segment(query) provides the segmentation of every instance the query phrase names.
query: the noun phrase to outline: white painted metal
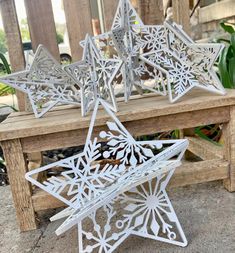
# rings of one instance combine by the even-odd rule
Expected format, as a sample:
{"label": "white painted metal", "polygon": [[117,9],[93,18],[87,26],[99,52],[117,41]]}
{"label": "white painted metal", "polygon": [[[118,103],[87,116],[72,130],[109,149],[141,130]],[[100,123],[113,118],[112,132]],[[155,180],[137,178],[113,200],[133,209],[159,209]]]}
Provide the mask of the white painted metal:
{"label": "white painted metal", "polygon": [[[138,187],[144,183],[157,177],[168,174],[180,165],[180,161],[188,145],[188,140],[164,140],[142,141],[136,141],[113,113],[105,101],[97,99],[91,121],[84,150],[83,152],[77,155],[57,162],[29,172],[26,175],[26,179],[55,197],[67,204],[68,208],[51,218],[53,220],[71,215],[67,219],[57,231],[57,234],[61,234],[73,226],[82,223],[87,217],[91,217],[94,213],[105,205],[110,205],[114,199],[122,197],[122,201],[124,201],[125,192],[130,191],[135,187]],[[103,143],[106,143],[106,149],[101,148],[101,144],[98,143],[98,137],[93,135],[93,129],[97,114],[99,102],[103,106],[108,115],[112,118],[107,123],[107,129],[101,132],[99,137]],[[66,169],[59,178],[52,177],[41,183],[34,178],[35,174],[49,170],[55,167],[62,167]],[[127,237],[130,233],[137,234],[137,227],[130,222],[128,229],[122,231],[122,238]],[[163,192],[167,183],[161,183]],[[107,162],[103,165],[99,162],[101,159]],[[176,221],[172,210],[172,221]],[[163,224],[163,229],[165,232],[165,225]],[[173,239],[174,243],[179,240]],[[115,164],[111,163],[115,160]]]}
{"label": "white painted metal", "polygon": [[174,169],[170,169],[168,172],[159,174],[155,179],[151,180],[146,183],[132,189],[124,194],[122,194],[113,201],[94,212],[81,222],[78,222],[79,252],[89,253],[90,252],[113,252],[129,235],[135,235],[184,247],[187,245],[187,240],[173,208],[171,204],[165,189],[170,179],[174,172]]}
{"label": "white painted metal", "polygon": [[[111,31],[97,36],[93,38],[101,54],[107,57],[119,58],[123,61],[123,65],[121,69],[122,81],[124,88],[124,93],[125,101],[128,101],[133,90],[134,89],[138,91],[141,95],[144,89],[161,95],[167,95],[165,79],[166,79],[166,74],[158,69],[149,65],[149,62],[142,59],[140,57],[144,49],[149,51],[163,46],[166,42],[164,30],[164,26],[145,26],[132,5],[129,0],[120,0],[113,23]],[[84,46],[84,41],[82,41],[80,45]]]}
{"label": "white painted metal", "polygon": [[170,103],[178,100],[194,87],[198,87],[208,91],[223,95],[226,93],[213,68],[214,63],[220,54],[224,44],[218,44],[214,43],[208,44],[197,44],[183,31],[182,27],[174,23],[166,22],[162,25],[157,26],[148,26],[144,25],[129,0],[120,0],[115,18],[114,19],[111,31],[104,34],[94,37],[94,39],[101,53],[110,57],[118,57],[124,62],[121,70],[125,99],[127,102],[134,88],[141,94],[144,89],[162,95],[166,95],[168,90]]}
{"label": "white painted metal", "polygon": [[97,99],[101,98],[109,102],[109,106],[112,110],[117,111],[117,105],[113,89],[113,81],[116,75],[122,64],[121,60],[112,59],[108,59],[101,56],[94,43],[88,34],[85,41],[83,57],[82,61],[77,62],[67,66],[63,69],[69,74],[80,83],[82,84],[81,92],[82,108],[82,115],[86,116],[91,109],[93,109]]}
{"label": "white painted metal", "polygon": [[160,48],[154,51],[151,51],[140,56],[141,59],[146,61],[151,65],[159,69],[164,69],[164,73],[167,73],[167,78],[166,80],[168,88],[170,102],[174,102],[178,100],[193,88],[196,87],[218,94],[225,95],[226,92],[216,74],[213,66],[223,48],[223,44],[214,43],[208,44],[196,44],[191,39],[182,29],[182,27],[174,23],[166,22],[164,23],[166,38],[166,47]]}
{"label": "white painted metal", "polygon": [[35,54],[34,58],[30,67],[27,65],[25,71],[18,72],[4,77],[0,77],[0,81],[10,86],[27,94],[31,103],[33,111],[36,117],[41,117],[48,111],[58,103],[63,104],[80,104],[80,90],[79,83],[65,72],[60,65],[42,45],[40,45],[37,50]]}

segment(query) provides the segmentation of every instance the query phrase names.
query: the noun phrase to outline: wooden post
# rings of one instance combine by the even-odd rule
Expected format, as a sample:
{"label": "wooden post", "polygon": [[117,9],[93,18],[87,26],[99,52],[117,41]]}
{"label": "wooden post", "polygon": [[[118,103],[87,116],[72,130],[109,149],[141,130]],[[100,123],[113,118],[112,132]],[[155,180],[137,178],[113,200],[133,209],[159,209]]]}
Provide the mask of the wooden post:
{"label": "wooden post", "polygon": [[104,23],[104,27],[106,32],[110,30],[112,26],[113,20],[115,16],[119,1],[115,0],[103,0],[103,7]]}
{"label": "wooden post", "polygon": [[228,160],[230,164],[229,165],[229,178],[224,180],[224,185],[227,190],[231,192],[234,192],[235,190],[235,106],[230,106],[230,120],[228,123],[224,124],[223,129],[224,145],[225,151],[224,155],[226,160]]}
{"label": "wooden post", "polygon": [[189,4],[189,0],[172,0],[173,14],[173,18],[175,22],[183,26],[184,31],[190,34],[190,13]]}
{"label": "wooden post", "polygon": [[23,153],[21,143],[19,139],[5,141],[1,143],[3,149],[4,157],[6,162],[8,174],[9,179],[17,217],[21,231],[26,231],[33,230],[37,228],[37,224],[34,210],[32,200],[32,196],[31,187],[29,183],[25,178],[25,174],[27,171],[27,165]]}
{"label": "wooden post", "polygon": [[151,25],[162,24],[164,20],[164,14],[163,5],[163,1],[161,0],[137,0],[137,8],[140,16],[144,24],[149,25]]}
{"label": "wooden post", "polygon": [[43,44],[58,61],[60,61],[60,57],[59,52],[56,36],[56,31],[53,13],[52,5],[51,0],[25,0],[25,6],[27,14],[28,23],[29,27],[33,50],[35,51],[39,44]]}
{"label": "wooden post", "polygon": [[[23,49],[22,45],[22,41],[20,32],[14,0],[1,0],[0,3],[1,12],[4,29],[6,36],[9,56],[11,67],[11,68],[13,72],[23,70],[25,66],[25,61]],[[25,108],[25,94],[21,92],[17,91],[16,91],[18,102],[18,106],[20,111],[23,111]]]}
{"label": "wooden post", "polygon": [[81,59],[83,52],[83,50],[79,43],[82,40],[84,40],[87,33],[91,35],[93,35],[92,24],[92,19],[90,5],[90,1],[86,0],[63,0],[64,6],[65,15],[67,24],[68,34],[69,38],[72,57],[73,61],[77,61]]}

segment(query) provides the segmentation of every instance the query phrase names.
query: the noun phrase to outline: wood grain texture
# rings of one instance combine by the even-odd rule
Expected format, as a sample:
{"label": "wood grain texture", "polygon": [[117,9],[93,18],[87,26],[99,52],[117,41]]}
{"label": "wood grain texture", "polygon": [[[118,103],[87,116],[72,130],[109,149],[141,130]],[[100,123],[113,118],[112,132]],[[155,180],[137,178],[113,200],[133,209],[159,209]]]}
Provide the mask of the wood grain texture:
{"label": "wood grain texture", "polygon": [[56,36],[56,31],[51,0],[24,0],[27,14],[27,18],[29,27],[33,50],[35,51],[39,44],[43,44],[58,61],[60,61],[60,57],[59,52]]}
{"label": "wood grain texture", "polygon": [[140,16],[142,20],[145,25],[152,25],[161,24],[164,22],[164,18],[163,1],[161,0],[137,0],[137,6],[139,13]]}
{"label": "wood grain texture", "polygon": [[183,26],[184,31],[189,34],[190,34],[190,29],[191,31],[190,24],[190,13],[189,4],[189,0],[172,0],[173,14],[173,18],[175,22]]}
{"label": "wood grain texture", "polygon": [[[131,121],[123,121],[124,125],[133,136],[140,136],[148,134],[154,134],[158,132],[168,131],[176,129],[180,129],[184,127],[193,127],[199,125],[205,125],[214,123],[227,122],[229,119],[228,107],[224,108],[202,110],[195,112],[190,112],[182,113],[174,115],[174,119],[172,119],[172,115],[153,117],[146,119],[138,119]],[[88,124],[82,128],[75,130],[53,133],[46,135],[38,135],[38,136],[22,138],[22,146],[24,152],[33,152],[56,149],[61,148],[82,145],[85,143],[86,137],[88,130]],[[102,130],[107,130],[105,124],[111,118],[105,117],[102,121],[95,125],[94,134],[97,137]]]}
{"label": "wood grain texture", "polygon": [[[176,187],[212,181],[227,178],[229,169],[228,162],[215,159],[217,160],[199,162],[193,163],[186,163],[177,169],[170,182],[168,187]],[[32,197],[34,209],[37,211],[39,211],[56,208],[60,207],[65,206],[65,204],[44,191],[37,189]]]}
{"label": "wood grain texture", "polygon": [[7,167],[8,175],[10,183],[13,198],[16,211],[17,218],[21,231],[27,231],[32,230],[37,228],[37,224],[34,210],[32,202],[32,195],[30,183],[25,179],[25,174],[27,171],[27,166],[25,158],[22,149],[21,145],[20,140],[16,139],[15,140],[2,142],[1,145],[2,146]]}
{"label": "wood grain texture", "polygon": [[214,3],[205,7],[199,9],[199,22],[201,23],[205,23],[217,20],[219,20],[227,18],[234,16],[235,5],[235,1],[233,0],[222,0],[224,1]]}
{"label": "wood grain texture", "polygon": [[226,160],[230,161],[229,168],[229,178],[225,180],[224,181],[224,185],[226,189],[230,192],[234,192],[235,190],[235,106],[231,106],[230,109],[230,121],[226,124],[224,126],[223,131],[224,143],[225,147],[225,151],[224,155]]}
{"label": "wood grain texture", "polygon": [[[202,111],[204,116],[200,119],[198,115],[198,123],[204,124],[220,122],[227,122],[229,118],[229,115],[227,106],[235,104],[235,90],[231,90],[226,96],[213,95],[202,91],[198,92],[196,91],[185,97],[182,101],[175,104],[170,104],[167,98],[151,94],[131,100],[128,104],[124,102],[119,102],[119,107],[120,111],[116,114],[120,121],[124,123],[138,121],[151,126],[151,124],[157,124],[154,129],[160,131],[163,129],[169,128],[174,129],[175,126],[180,130],[183,124],[185,129],[191,127],[197,122],[193,112]],[[64,106],[63,109],[51,111],[43,118],[35,119],[33,114],[21,114],[17,113],[15,117],[11,117],[9,122],[7,120],[0,124],[0,140],[14,139],[48,134],[89,128],[88,127],[90,122],[90,115],[84,118],[81,115],[80,109],[75,107],[67,109]],[[97,115],[96,126],[102,126],[109,118],[104,110],[100,109]],[[169,121],[166,123],[158,123],[155,118],[161,116]],[[174,115],[180,114],[185,112],[185,118],[181,115],[176,116],[177,123],[172,123],[170,119]],[[215,109],[213,112],[208,109]],[[168,119],[167,119],[167,115],[171,115]],[[153,122],[150,124],[150,119]],[[181,117],[182,122],[179,121]]]}
{"label": "wood grain texture", "polygon": [[218,159],[223,157],[223,147],[221,146],[219,146],[214,143],[210,142],[199,137],[190,137],[186,136],[185,139],[186,137],[189,141],[189,146],[188,150],[194,154],[199,157],[203,160],[212,160],[216,158],[217,157]]}
{"label": "wood grain texture", "polygon": [[84,40],[87,33],[91,35],[93,35],[92,24],[92,18],[91,14],[90,1],[86,0],[63,0],[66,20],[71,51],[73,61],[77,61],[82,59],[83,50],[79,43],[82,40]]}
{"label": "wood grain texture", "polygon": [[118,5],[118,1],[116,0],[103,0],[103,5],[102,3],[103,9],[104,24],[105,32],[110,31],[110,30],[112,26],[113,20],[115,16]]}
{"label": "wood grain texture", "polygon": [[169,184],[169,187],[173,187],[184,186],[188,185],[195,184],[212,181],[224,179],[228,178],[229,174],[229,164],[227,161],[219,159],[215,159],[213,160],[197,162],[187,162],[177,169],[176,168],[175,174],[174,174],[172,179]]}
{"label": "wood grain texture", "polygon": [[[22,44],[22,40],[18,22],[15,4],[14,0],[1,0],[0,3],[1,14],[5,33],[7,41],[8,50],[11,67],[13,72],[20,71],[24,69],[25,67],[25,59]],[[17,95],[19,110],[24,112],[25,108],[25,94],[21,92],[17,91],[16,93]]]}

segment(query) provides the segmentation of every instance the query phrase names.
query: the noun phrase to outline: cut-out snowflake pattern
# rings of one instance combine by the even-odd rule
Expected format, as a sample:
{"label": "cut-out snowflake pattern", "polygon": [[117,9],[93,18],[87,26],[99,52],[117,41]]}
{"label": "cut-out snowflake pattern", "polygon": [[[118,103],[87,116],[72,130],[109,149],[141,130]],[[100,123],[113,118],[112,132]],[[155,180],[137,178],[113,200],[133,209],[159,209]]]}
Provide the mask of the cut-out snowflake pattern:
{"label": "cut-out snowflake pattern", "polygon": [[[132,5],[129,0],[120,0],[113,23],[111,31],[94,37],[93,38],[94,43],[96,44],[99,51],[103,56],[115,58],[119,57],[123,62],[120,72],[117,77],[115,89],[117,94],[121,92],[120,86],[122,82],[125,100],[128,101],[133,91],[136,90],[139,94],[143,94],[143,90],[147,90],[162,95],[166,95],[167,93],[166,89],[167,85],[165,72],[160,70],[160,68],[156,68],[152,66],[146,61],[138,57],[144,52],[161,48],[166,46],[165,30],[163,26],[145,26]],[[84,41],[80,43],[83,47],[85,43]]]}
{"label": "cut-out snowflake pattern", "polygon": [[130,226],[135,227],[131,233],[139,236],[152,239],[174,244],[180,246],[187,246],[187,241],[167,194],[165,189],[168,183],[174,172],[174,168],[165,173],[160,174],[154,179],[145,184],[141,185],[122,195],[123,199],[122,204],[125,203],[126,205],[123,209],[125,219],[130,221]]}
{"label": "cut-out snowflake pattern", "polygon": [[65,67],[65,71],[82,84],[81,92],[82,108],[82,115],[86,116],[90,110],[94,108],[97,99],[101,98],[107,101],[109,105],[112,110],[117,111],[117,105],[113,89],[113,83],[117,73],[120,68],[122,63],[120,60],[112,59],[105,58],[101,56],[95,44],[90,37],[87,35],[84,46],[84,50],[83,57],[82,61],[74,63]]}
{"label": "cut-out snowflake pattern", "polygon": [[[115,47],[117,50],[119,56],[124,62],[122,69],[123,82],[125,87],[125,100],[128,101],[131,95],[134,86],[141,95],[143,90],[149,90],[158,94],[166,95],[166,84],[160,76],[163,77],[164,74],[157,68],[150,66],[148,62],[140,58],[140,54],[153,48],[166,46],[164,28],[161,26],[145,26],[132,5],[129,0],[120,0],[115,18],[114,19],[111,31]],[[152,40],[153,36],[155,40]]]}
{"label": "cut-out snowflake pattern", "polygon": [[[126,201],[127,192],[139,187],[153,178],[157,178],[170,172],[180,165],[182,157],[188,145],[188,140],[168,140],[136,141],[130,134],[120,121],[116,117],[105,101],[98,99],[95,106],[90,125],[85,146],[83,152],[77,155],[29,172],[26,174],[26,178],[31,182],[67,204],[69,207],[53,217],[52,220],[68,217],[56,232],[59,235],[75,225],[79,225],[79,237],[80,247],[86,252],[97,249],[101,252],[111,252],[131,234],[135,234],[139,224],[138,222],[134,222],[127,211],[130,210],[130,205]],[[105,149],[100,149],[102,145],[98,143],[93,131],[99,104],[101,104],[111,119],[111,121],[107,121],[105,130],[101,131],[99,136],[102,143],[105,143]],[[59,178],[52,177],[41,183],[34,179],[33,175],[59,166],[66,169]],[[122,210],[120,218],[113,209],[113,203],[119,202],[122,205],[129,205]],[[101,227],[96,221],[101,211],[107,216],[105,227]],[[93,224],[93,228],[89,233],[84,226],[84,222],[88,219]],[[84,235],[89,240],[90,244],[86,246],[81,241]],[[118,220],[113,224],[113,219],[118,216]],[[161,184],[162,187],[167,184],[167,180]],[[107,162],[101,166],[102,159]],[[114,231],[111,231],[111,227],[114,227]]]}
{"label": "cut-out snowflake pattern", "polygon": [[120,215],[115,204],[118,201],[113,201],[113,202],[99,209],[93,213],[85,219],[88,224],[85,227],[83,223],[78,224],[78,230],[79,252],[89,253],[95,251],[100,252],[112,252],[129,236],[131,232],[131,228],[128,223],[129,222],[122,223],[122,221],[117,221],[117,216]]}
{"label": "cut-out snowflake pattern", "polygon": [[146,61],[154,67],[164,69],[167,73],[167,77],[165,80],[167,83],[170,101],[174,102],[180,99],[185,94],[193,88],[198,87],[208,91],[223,95],[226,93],[213,68],[213,66],[220,53],[223,48],[223,44],[196,44],[185,34],[181,27],[175,24],[176,23],[164,22],[167,46],[141,55],[141,59]]}
{"label": "cut-out snowflake pattern", "polygon": [[[99,136],[103,139],[107,138],[108,142],[107,144],[109,148],[109,149],[103,153],[105,158],[110,158],[108,157],[113,156],[123,164],[130,164],[130,166],[136,166],[138,162],[139,163],[142,163],[148,159],[154,156],[152,150],[145,147],[139,143],[134,140],[127,132],[120,129],[116,123],[112,122],[107,122],[107,125],[110,131],[108,132],[102,131]],[[162,146],[158,147],[161,148]]]}
{"label": "cut-out snowflake pattern", "polygon": [[159,174],[156,178],[138,186],[125,193],[120,195],[108,204],[94,212],[78,224],[79,242],[79,252],[84,252],[88,253],[93,251],[109,253],[114,251],[125,239],[131,235],[134,235],[159,241],[172,244],[183,247],[187,246],[187,240],[169,199],[165,189],[174,172],[174,168],[167,171],[167,172]]}
{"label": "cut-out snowflake pattern", "polygon": [[[101,144],[97,143],[97,137],[93,141],[89,140],[87,142],[83,152],[77,155],[59,161],[27,173],[26,178],[34,184],[52,195],[74,209],[81,207],[88,201],[104,192],[105,186],[115,181],[123,173],[125,168],[122,164],[118,165],[106,164],[102,167],[100,163],[94,163],[101,158],[102,154],[99,149]],[[65,168],[66,170],[62,172],[60,177],[51,177],[42,183],[34,179],[32,175],[50,170],[57,167]]]}
{"label": "cut-out snowflake pattern", "polygon": [[29,67],[27,63],[25,71],[18,72],[1,78],[0,81],[6,84],[27,94],[30,100],[33,111],[36,117],[41,117],[53,107],[57,104],[70,104],[79,105],[81,101],[80,100],[80,83],[75,80],[64,71],[61,66],[41,44],[37,50]]}

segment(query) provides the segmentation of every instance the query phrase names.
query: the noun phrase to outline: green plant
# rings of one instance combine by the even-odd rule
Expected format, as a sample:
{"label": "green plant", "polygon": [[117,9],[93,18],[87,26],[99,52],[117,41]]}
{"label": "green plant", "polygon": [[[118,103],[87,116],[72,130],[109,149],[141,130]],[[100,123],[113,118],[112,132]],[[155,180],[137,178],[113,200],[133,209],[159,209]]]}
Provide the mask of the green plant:
{"label": "green plant", "polygon": [[216,41],[219,42],[223,42],[227,45],[226,46],[223,50],[220,58],[218,66],[219,70],[219,73],[221,81],[225,88],[235,88],[235,24],[230,23],[222,21],[220,25],[224,30],[226,32],[230,35],[230,39],[220,39]]}
{"label": "green plant", "polygon": [[208,141],[220,146],[221,144],[219,143],[222,133],[222,126],[219,124],[212,124],[214,125],[210,125],[198,127],[194,129],[194,133],[201,138]]}
{"label": "green plant", "polygon": [[6,58],[3,53],[0,53],[0,60],[2,61],[4,73],[5,71],[7,74],[11,74],[11,72],[10,65],[8,63]]}
{"label": "green plant", "polygon": [[5,53],[7,52],[7,46],[5,33],[1,28],[0,31],[0,52]]}
{"label": "green plant", "polygon": [[[10,74],[11,72],[10,66],[7,61],[6,58],[3,53],[0,53],[0,59],[2,63],[1,62],[2,72],[0,73],[5,74]],[[8,95],[11,94],[15,94],[15,89],[4,84],[1,84],[0,82],[0,96]]]}
{"label": "green plant", "polygon": [[63,35],[59,33],[57,33],[56,36],[57,42],[58,44],[62,44],[64,41]]}

